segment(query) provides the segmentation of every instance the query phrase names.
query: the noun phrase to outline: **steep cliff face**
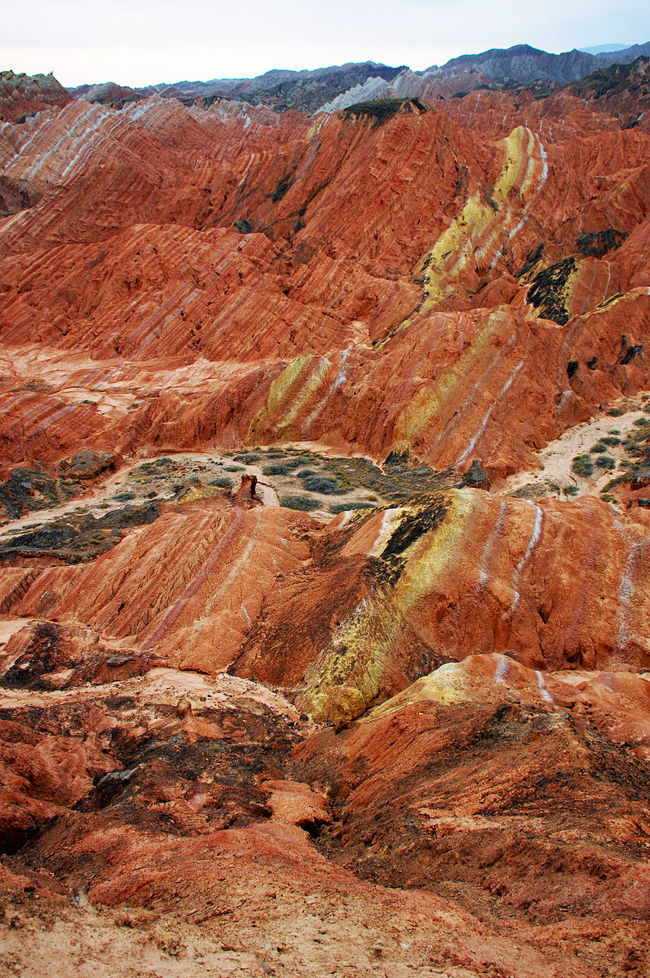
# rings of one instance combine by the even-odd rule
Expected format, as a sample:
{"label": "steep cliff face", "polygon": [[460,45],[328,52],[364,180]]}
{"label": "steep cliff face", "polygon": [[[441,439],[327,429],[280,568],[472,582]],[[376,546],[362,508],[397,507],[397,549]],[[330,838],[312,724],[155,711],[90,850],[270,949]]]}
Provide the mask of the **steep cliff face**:
{"label": "steep cliff face", "polygon": [[[478,92],[428,102],[423,91],[352,104],[314,117],[233,102],[189,106],[155,96],[114,108],[77,99],[5,119],[0,128],[0,521],[0,838],[6,854],[0,880],[16,918],[44,940],[53,913],[59,941],[81,940],[92,961],[97,919],[80,928],[77,905],[104,906],[103,927],[131,957],[142,940],[159,970],[176,954],[186,966],[199,946],[218,972],[286,967],[294,973],[364,974],[381,960],[388,974],[577,976],[643,974],[647,963],[645,851],[650,647],[650,421],[649,138],[642,122],[627,128],[643,94],[635,67],[609,90]],[[6,917],[12,966],[22,959]],[[160,944],[159,919],[177,942]],[[296,935],[295,914],[313,906]],[[26,906],[38,892],[43,917]]]}

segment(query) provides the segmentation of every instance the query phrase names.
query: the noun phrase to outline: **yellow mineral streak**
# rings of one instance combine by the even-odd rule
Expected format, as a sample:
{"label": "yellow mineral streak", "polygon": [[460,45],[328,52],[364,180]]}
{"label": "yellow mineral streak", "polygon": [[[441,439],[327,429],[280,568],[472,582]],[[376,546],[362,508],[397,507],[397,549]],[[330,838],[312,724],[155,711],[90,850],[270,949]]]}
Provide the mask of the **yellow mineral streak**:
{"label": "yellow mineral streak", "polygon": [[518,126],[503,141],[504,164],[489,201],[477,192],[467,201],[460,214],[438,240],[427,256],[428,266],[424,276],[428,302],[432,304],[451,292],[454,276],[471,261],[480,266],[493,254],[496,241],[508,230],[512,219],[514,201],[522,205],[533,184],[533,176],[538,159],[532,155],[536,142],[530,129]]}
{"label": "yellow mineral streak", "polygon": [[181,503],[189,503],[198,500],[208,498],[219,495],[224,495],[224,489],[216,486],[202,485],[193,487],[187,491],[179,501]]}
{"label": "yellow mineral streak", "polygon": [[[461,546],[463,537],[467,530],[474,500],[469,490],[455,490],[445,494],[446,512],[442,523],[413,544],[406,553],[407,563],[394,589],[384,586],[377,589],[373,596],[362,603],[348,620],[341,625],[330,643],[307,673],[307,687],[297,702],[300,708],[320,722],[359,716],[378,694],[411,609],[435,588]],[[408,506],[399,511],[403,518],[418,516],[423,507]]]}
{"label": "yellow mineral streak", "polygon": [[433,702],[445,705],[472,701],[473,697],[467,687],[466,678],[466,672],[461,663],[446,663],[432,673],[419,679],[406,689],[370,712],[363,720],[375,720],[388,715],[398,710],[415,703],[426,702]]}
{"label": "yellow mineral streak", "polygon": [[[437,434],[441,434],[459,406],[458,399],[453,396],[457,393],[461,397],[465,406],[468,379],[475,375],[482,375],[481,366],[489,358],[487,369],[494,363],[494,359],[508,340],[514,327],[512,321],[497,310],[489,316],[485,323],[473,339],[471,345],[448,370],[444,371],[434,382],[421,387],[397,418],[395,426],[395,439],[402,439],[410,445],[414,444],[419,436],[435,421]],[[495,341],[498,337],[503,341],[496,349]],[[428,438],[436,438],[436,432],[428,432]]]}
{"label": "yellow mineral streak", "polygon": [[434,589],[436,582],[442,575],[448,564],[459,550],[476,497],[471,489],[452,490],[448,495],[449,506],[443,523],[435,530],[430,532],[423,537],[410,549],[409,560],[405,569],[398,581],[394,592],[397,603],[404,612],[410,611],[414,605]]}
{"label": "yellow mineral streak", "polygon": [[282,418],[277,421],[275,425],[276,431],[281,431],[294,422],[301,410],[309,401],[325,380],[331,367],[330,361],[324,357],[317,358],[310,355],[314,361],[312,370],[305,383],[294,397],[290,406]]}
{"label": "yellow mineral streak", "polygon": [[284,430],[293,423],[302,409],[325,379],[331,367],[330,361],[324,357],[318,357],[313,354],[306,354],[290,362],[276,379],[271,384],[265,408],[261,410],[251,424],[249,431],[249,440],[256,430],[270,428],[277,433]]}
{"label": "yellow mineral streak", "polygon": [[[467,202],[422,261],[424,284],[424,299],[419,308],[418,314],[426,313],[456,289],[456,278],[469,263],[483,269],[497,252],[497,244],[503,246],[521,214],[528,198],[535,192],[539,185],[535,178],[536,172],[543,169],[541,142],[527,127],[518,126],[501,141],[504,163],[489,198],[477,191]],[[412,316],[400,324],[380,346],[396,333],[407,327],[414,320]]]}

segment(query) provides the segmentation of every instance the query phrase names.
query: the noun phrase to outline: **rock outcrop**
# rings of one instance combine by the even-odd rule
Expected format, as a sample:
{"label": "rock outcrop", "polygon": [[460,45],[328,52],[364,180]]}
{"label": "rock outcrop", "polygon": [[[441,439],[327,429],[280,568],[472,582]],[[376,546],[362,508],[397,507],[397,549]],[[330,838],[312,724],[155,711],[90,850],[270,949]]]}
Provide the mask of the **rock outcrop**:
{"label": "rock outcrop", "polygon": [[52,107],[59,109],[71,100],[71,95],[57,80],[52,74],[30,76],[23,73],[17,74],[10,70],[0,71],[0,121],[22,124],[32,115],[45,109]]}

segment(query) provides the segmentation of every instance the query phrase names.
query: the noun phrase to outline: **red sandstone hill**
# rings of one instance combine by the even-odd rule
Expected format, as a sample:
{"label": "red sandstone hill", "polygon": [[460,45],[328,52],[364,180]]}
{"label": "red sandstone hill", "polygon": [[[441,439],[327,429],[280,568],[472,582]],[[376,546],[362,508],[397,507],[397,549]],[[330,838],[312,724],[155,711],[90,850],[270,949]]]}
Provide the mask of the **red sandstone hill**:
{"label": "red sandstone hill", "polygon": [[52,975],[60,959],[73,974],[84,957],[101,974],[128,973],[307,974],[638,976],[647,973],[650,601],[649,137],[642,121],[628,128],[643,93],[636,67],[604,92],[475,91],[463,97],[383,99],[312,117],[231,102],[202,107],[154,97],[113,108],[80,100],[48,101],[36,85],[13,82],[0,132],[0,829],[3,944],[0,969]]}
{"label": "red sandstone hill", "polygon": [[62,108],[72,97],[52,74],[29,76],[23,73],[18,74],[9,70],[0,72],[0,121],[5,120],[14,123],[23,123],[28,116],[50,107]]}

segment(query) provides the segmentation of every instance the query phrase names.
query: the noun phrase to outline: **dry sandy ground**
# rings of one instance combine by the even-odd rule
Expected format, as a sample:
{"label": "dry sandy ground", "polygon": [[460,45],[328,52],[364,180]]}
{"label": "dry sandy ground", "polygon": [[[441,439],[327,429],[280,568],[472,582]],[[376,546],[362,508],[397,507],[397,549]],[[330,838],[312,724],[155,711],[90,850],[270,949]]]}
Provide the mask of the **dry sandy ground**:
{"label": "dry sandy ground", "polygon": [[[462,967],[442,970],[424,965],[429,947],[421,932],[414,941],[386,940],[386,921],[375,919],[364,925],[345,915],[346,904],[306,914],[297,907],[288,905],[272,936],[265,927],[256,928],[251,911],[245,920],[240,918],[237,946],[230,944],[219,926],[193,923],[190,915],[172,921],[144,911],[133,913],[102,911],[87,906],[82,909],[47,909],[28,914],[12,906],[6,907],[0,958],[0,974],[34,978],[61,978],[73,974],[79,978],[194,978],[198,975],[227,976],[280,975],[403,976],[416,974],[460,978],[476,974]],[[359,957],[366,957],[367,965],[359,964]]]}
{"label": "dry sandy ground", "polygon": [[[0,529],[0,541],[13,536],[17,531],[43,525],[71,513],[84,511],[91,513],[98,518],[110,511],[124,506],[124,501],[116,500],[114,495],[128,491],[135,491],[137,497],[131,501],[136,504],[143,501],[143,487],[137,485],[142,462],[157,462],[157,457],[144,459],[139,459],[106,479],[87,494],[51,508],[38,510],[4,524]],[[217,475],[228,475],[236,488],[243,473],[256,474],[261,481],[269,482],[268,477],[264,477],[258,465],[239,466],[240,471],[230,473],[224,472],[224,466],[233,464],[231,458],[214,453],[169,453],[161,458],[169,458],[185,470],[173,472],[157,486],[158,500],[173,499],[175,494],[172,486],[188,476],[202,474],[206,480]],[[271,485],[264,485],[257,492],[265,505],[279,505],[277,494]],[[149,481],[145,488],[153,488]]]}
{"label": "dry sandy ground", "polygon": [[[548,444],[538,452],[540,469],[524,469],[492,488],[500,494],[509,494],[528,485],[538,486],[545,491],[539,494],[553,494],[550,484],[558,485],[562,489],[566,486],[576,486],[579,490],[576,495],[597,495],[621,470],[600,472],[597,468],[592,477],[583,478],[573,473],[571,465],[575,456],[588,453],[594,444],[603,436],[614,434],[622,439],[635,428],[635,421],[648,415],[639,406],[643,391],[630,409],[625,402],[616,404],[624,413],[617,417],[604,414],[591,419],[565,431],[559,438]],[[621,446],[612,446],[607,452],[618,462],[624,455]],[[555,491],[558,496],[562,495],[561,491]]]}
{"label": "dry sandy ground", "polygon": [[[294,474],[280,475],[265,475],[262,468],[281,460],[268,455],[255,464],[235,462],[232,457],[214,452],[181,452],[137,459],[99,483],[86,494],[50,508],[37,510],[0,526],[0,541],[11,538],[19,531],[42,526],[69,514],[90,513],[97,519],[125,505],[125,501],[114,498],[125,491],[134,493],[133,504],[147,502],[152,496],[146,491],[156,489],[158,502],[176,498],[176,488],[181,481],[186,484],[193,478],[204,484],[219,476],[229,478],[235,490],[244,474],[255,475],[257,479],[256,496],[267,506],[280,506],[280,496],[305,495],[315,500],[319,506],[310,514],[321,521],[330,522],[334,517],[328,506],[345,501],[352,503],[368,500],[369,492],[360,487],[335,496],[305,491]],[[173,461],[174,470],[160,475],[160,481],[153,481],[150,469],[146,474],[142,465],[155,466],[162,458]],[[317,446],[319,454],[324,458],[331,457],[334,453]],[[241,454],[259,454],[243,450]],[[306,459],[304,468],[310,463]]]}
{"label": "dry sandy ground", "polygon": [[[484,925],[452,904],[421,891],[403,893],[356,882],[348,892],[341,884],[311,892],[284,879],[276,879],[271,868],[264,879],[234,879],[227,889],[228,904],[220,907],[179,903],[177,912],[161,915],[154,910],[138,908],[118,909],[93,907],[83,893],[71,893],[65,902],[32,897],[9,901],[0,920],[0,975],[28,978],[195,978],[199,975],[240,978],[265,975],[356,978],[408,978],[415,975],[425,978],[507,978],[539,978],[540,974],[589,978],[589,971],[575,965],[566,972],[555,969],[543,948],[534,948],[519,934],[516,942]],[[548,950],[559,965],[567,951],[572,958],[571,934],[565,940],[556,935]]]}

